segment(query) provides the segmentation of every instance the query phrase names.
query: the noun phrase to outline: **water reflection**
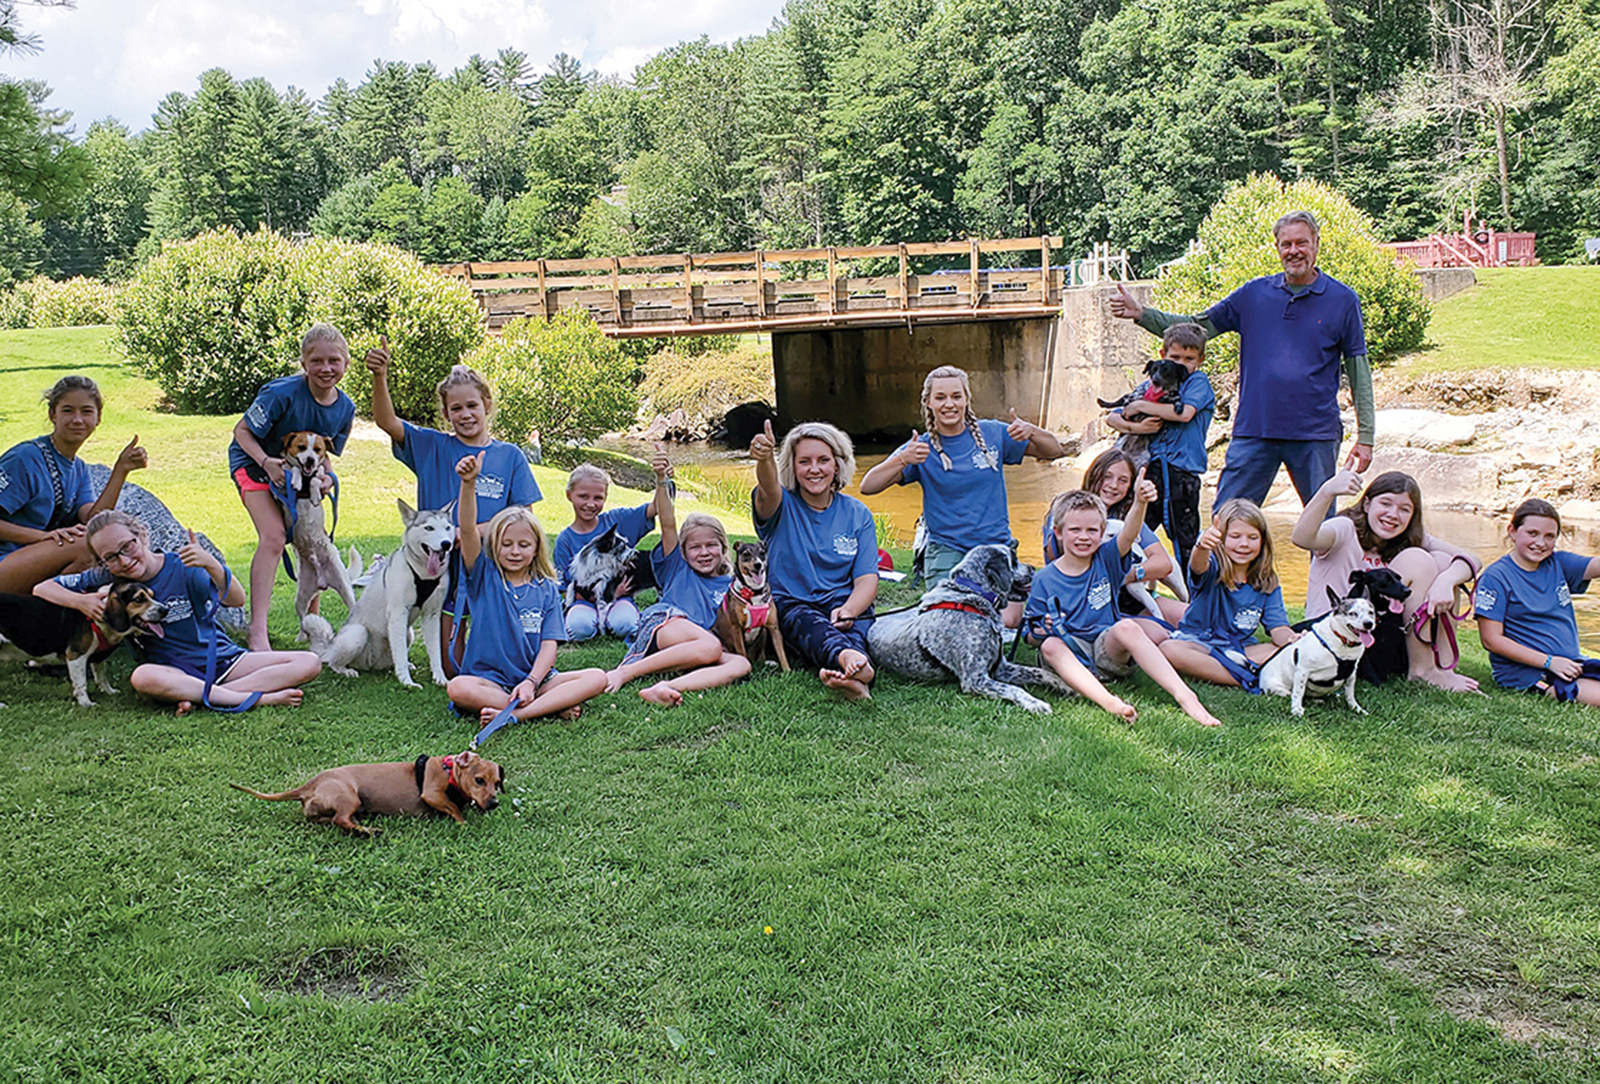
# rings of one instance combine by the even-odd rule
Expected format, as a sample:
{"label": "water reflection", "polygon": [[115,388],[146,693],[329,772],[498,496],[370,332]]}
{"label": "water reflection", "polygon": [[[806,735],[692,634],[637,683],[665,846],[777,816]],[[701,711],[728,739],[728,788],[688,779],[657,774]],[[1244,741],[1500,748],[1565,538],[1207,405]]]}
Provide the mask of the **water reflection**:
{"label": "water reflection", "polygon": [[[1013,536],[1019,540],[1022,559],[1036,565],[1042,560],[1040,528],[1049,503],[1058,492],[1078,486],[1082,474],[1067,460],[1048,465],[1029,458],[1021,464],[1004,466]],[[1426,530],[1490,561],[1505,552],[1505,518],[1458,511],[1427,511]],[[1287,542],[1299,510],[1267,510],[1276,543],[1276,565],[1287,601],[1292,607],[1304,603],[1310,555]],[[886,513],[901,546],[909,548],[915,523],[922,510],[922,488],[915,486],[893,486],[881,493],[863,498],[854,484],[846,490],[877,513]],[[754,465],[743,453],[705,444],[673,445],[674,461],[696,464],[706,477],[753,484]],[[1592,595],[1574,597],[1581,640],[1588,654],[1600,654],[1600,587],[1598,583]],[[1563,548],[1586,554],[1600,553],[1600,529],[1588,525],[1564,531]],[[857,449],[857,479],[892,452],[893,448]],[[649,456],[648,445],[619,441],[612,446],[629,454]],[[1209,509],[1210,493],[1202,497],[1202,509]]]}

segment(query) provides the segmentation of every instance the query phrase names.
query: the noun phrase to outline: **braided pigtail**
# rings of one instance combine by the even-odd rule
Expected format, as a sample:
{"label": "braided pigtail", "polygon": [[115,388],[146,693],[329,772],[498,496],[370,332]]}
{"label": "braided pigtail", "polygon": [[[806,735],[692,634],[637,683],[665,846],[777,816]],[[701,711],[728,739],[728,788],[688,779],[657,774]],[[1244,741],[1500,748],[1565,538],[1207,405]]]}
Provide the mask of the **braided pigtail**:
{"label": "braided pigtail", "polygon": [[1000,457],[998,453],[993,453],[988,449],[980,428],[977,418],[969,404],[966,411],[966,420],[967,426],[974,439],[978,451],[982,454],[990,469],[1000,470]]}
{"label": "braided pigtail", "polygon": [[937,428],[933,411],[925,396],[922,402],[923,412],[924,429],[927,434],[932,448],[938,455],[943,468],[947,471],[952,470],[952,465],[948,455],[944,452]]}

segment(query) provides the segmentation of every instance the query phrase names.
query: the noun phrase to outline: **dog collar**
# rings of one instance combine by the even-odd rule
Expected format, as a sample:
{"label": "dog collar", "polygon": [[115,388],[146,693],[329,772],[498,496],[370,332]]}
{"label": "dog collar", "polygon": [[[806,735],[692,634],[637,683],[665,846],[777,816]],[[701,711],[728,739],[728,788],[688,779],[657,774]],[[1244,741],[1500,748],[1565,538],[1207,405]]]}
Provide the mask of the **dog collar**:
{"label": "dog collar", "polygon": [[993,606],[998,606],[998,595],[990,591],[983,586],[963,576],[953,575],[948,578],[952,583],[982,597]]}
{"label": "dog collar", "polygon": [[990,616],[987,612],[975,606],[965,603],[949,601],[931,603],[924,609],[929,610],[957,610],[988,618]]}
{"label": "dog collar", "polygon": [[455,786],[455,782],[453,772],[455,756],[447,756],[442,759],[442,764],[446,772],[446,778],[447,788]]}
{"label": "dog collar", "polygon": [[423,754],[418,757],[414,763],[414,773],[419,793],[424,790],[424,783],[427,763],[431,759],[429,755]]}
{"label": "dog collar", "polygon": [[89,624],[94,633],[96,644],[94,651],[96,653],[111,650],[114,646],[106,635],[102,628],[97,622],[90,620]]}
{"label": "dog collar", "polygon": [[[1347,648],[1354,648],[1360,644],[1360,640],[1347,640],[1336,632],[1329,630],[1336,639]],[[1310,630],[1321,645],[1332,654],[1338,655],[1326,642],[1317,630],[1314,625]]]}
{"label": "dog collar", "polygon": [[742,601],[749,602],[755,597],[755,590],[748,586],[742,584],[735,589],[736,594]]}

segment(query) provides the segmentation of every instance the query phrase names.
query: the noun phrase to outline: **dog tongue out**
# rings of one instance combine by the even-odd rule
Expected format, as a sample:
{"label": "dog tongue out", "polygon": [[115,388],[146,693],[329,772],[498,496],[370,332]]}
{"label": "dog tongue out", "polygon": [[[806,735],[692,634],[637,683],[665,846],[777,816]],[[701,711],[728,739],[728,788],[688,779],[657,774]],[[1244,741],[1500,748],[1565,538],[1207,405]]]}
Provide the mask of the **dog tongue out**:
{"label": "dog tongue out", "polygon": [[1402,601],[1395,599],[1391,599],[1389,603],[1389,608],[1391,613],[1404,613],[1404,605]]}
{"label": "dog tongue out", "polygon": [[1375,641],[1374,635],[1370,631],[1364,630],[1356,630],[1357,636],[1364,648],[1371,648]]}
{"label": "dog tongue out", "polygon": [[425,576],[428,578],[437,578],[440,574],[440,554],[429,548],[425,548],[425,552],[427,556],[427,562]]}

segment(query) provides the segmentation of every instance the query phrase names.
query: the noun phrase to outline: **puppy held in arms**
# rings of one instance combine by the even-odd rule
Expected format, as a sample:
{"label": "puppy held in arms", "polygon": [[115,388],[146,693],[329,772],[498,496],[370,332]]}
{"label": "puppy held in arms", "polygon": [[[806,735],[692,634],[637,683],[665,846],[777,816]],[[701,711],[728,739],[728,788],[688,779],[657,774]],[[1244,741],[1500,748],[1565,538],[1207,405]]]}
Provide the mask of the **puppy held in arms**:
{"label": "puppy held in arms", "polygon": [[1334,608],[1311,626],[1298,640],[1283,647],[1262,664],[1259,677],[1262,692],[1291,697],[1291,714],[1304,716],[1303,700],[1306,696],[1327,697],[1342,688],[1348,708],[1360,714],[1368,714],[1357,702],[1354,691],[1360,659],[1374,641],[1373,631],[1377,624],[1377,613],[1371,601],[1363,597],[1340,598],[1330,588],[1328,594]]}
{"label": "puppy held in arms", "polygon": [[300,567],[297,576],[296,617],[303,622],[313,599],[324,589],[334,589],[351,611],[356,602],[351,581],[360,576],[359,559],[352,550],[352,570],[344,564],[326,528],[324,497],[331,483],[329,463],[333,444],[328,438],[309,432],[295,432],[284,435],[283,456],[293,510],[285,509],[285,520]]}
{"label": "puppy held in arms", "polygon": [[569,609],[577,600],[593,604],[600,616],[602,629],[607,608],[621,595],[631,595],[640,590],[656,586],[648,555],[637,550],[612,526],[579,549],[570,563],[570,583],[566,593],[565,604]]}
{"label": "puppy held in arms", "polygon": [[871,657],[878,666],[922,682],[959,682],[963,692],[1005,700],[1034,713],[1051,714],[1051,706],[1020,687],[1019,682],[1045,687],[1066,695],[1073,692],[1059,676],[1048,670],[1014,664],[1003,656],[1001,611],[1013,586],[1014,568],[1009,546],[983,545],[968,551],[943,583],[927,591],[915,612],[887,614],[876,619],[867,634]]}
{"label": "puppy held in arms", "polygon": [[[1180,401],[1182,386],[1190,372],[1179,362],[1164,358],[1155,358],[1146,363],[1145,370],[1148,380],[1139,387],[1114,400],[1096,399],[1101,407],[1110,410],[1122,409],[1136,399],[1170,405]],[[1145,466],[1149,459],[1149,444],[1153,435],[1125,433],[1118,438],[1114,446],[1125,452],[1134,460],[1136,469]]]}

